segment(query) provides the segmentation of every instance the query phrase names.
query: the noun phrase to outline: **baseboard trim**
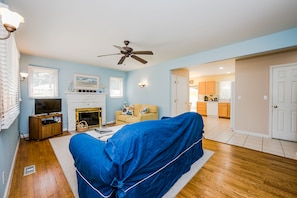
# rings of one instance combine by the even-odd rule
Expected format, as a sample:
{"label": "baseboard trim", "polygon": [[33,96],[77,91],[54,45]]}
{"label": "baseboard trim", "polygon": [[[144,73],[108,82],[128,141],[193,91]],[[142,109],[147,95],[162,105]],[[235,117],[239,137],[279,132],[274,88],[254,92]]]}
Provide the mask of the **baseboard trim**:
{"label": "baseboard trim", "polygon": [[266,138],[271,138],[271,136],[266,134],[262,134],[258,133],[245,131],[239,130],[234,129],[233,131],[237,133],[248,135],[259,137]]}
{"label": "baseboard trim", "polygon": [[106,124],[115,124],[115,120],[113,121],[106,122]]}

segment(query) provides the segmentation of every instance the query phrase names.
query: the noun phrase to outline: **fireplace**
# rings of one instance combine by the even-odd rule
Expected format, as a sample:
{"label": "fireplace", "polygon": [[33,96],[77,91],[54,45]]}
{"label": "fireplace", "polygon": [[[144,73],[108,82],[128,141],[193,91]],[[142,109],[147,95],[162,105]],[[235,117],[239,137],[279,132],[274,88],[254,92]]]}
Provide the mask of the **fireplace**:
{"label": "fireplace", "polygon": [[102,127],[102,109],[99,107],[95,107],[97,108],[77,108],[75,109],[76,125],[81,121],[83,121],[83,120],[87,122],[90,129],[91,128]]}

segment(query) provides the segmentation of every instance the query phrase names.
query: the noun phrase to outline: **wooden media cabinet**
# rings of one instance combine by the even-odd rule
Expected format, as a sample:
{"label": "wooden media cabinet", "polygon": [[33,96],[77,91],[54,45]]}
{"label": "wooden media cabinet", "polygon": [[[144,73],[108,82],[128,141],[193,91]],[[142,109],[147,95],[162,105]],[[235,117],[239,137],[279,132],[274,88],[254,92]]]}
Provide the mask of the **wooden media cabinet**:
{"label": "wooden media cabinet", "polygon": [[58,113],[54,114],[44,115],[38,115],[30,116],[29,119],[29,138],[33,140],[40,140],[57,135],[62,134],[63,130],[63,118],[62,114]]}

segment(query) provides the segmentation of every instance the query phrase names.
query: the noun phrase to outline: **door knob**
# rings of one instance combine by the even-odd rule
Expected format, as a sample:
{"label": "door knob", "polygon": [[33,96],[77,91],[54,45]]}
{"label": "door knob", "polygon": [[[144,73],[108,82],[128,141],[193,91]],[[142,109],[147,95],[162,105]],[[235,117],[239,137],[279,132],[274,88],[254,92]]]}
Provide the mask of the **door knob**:
{"label": "door knob", "polygon": [[275,108],[278,108],[278,106],[276,105],[272,106]]}

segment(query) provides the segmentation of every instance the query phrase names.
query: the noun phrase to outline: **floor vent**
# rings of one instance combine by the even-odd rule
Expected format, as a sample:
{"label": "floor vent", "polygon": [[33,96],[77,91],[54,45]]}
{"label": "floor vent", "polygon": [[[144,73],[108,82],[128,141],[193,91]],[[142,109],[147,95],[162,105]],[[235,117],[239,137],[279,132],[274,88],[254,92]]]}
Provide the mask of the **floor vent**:
{"label": "floor vent", "polygon": [[24,168],[24,176],[26,176],[32,174],[36,172],[35,167],[35,165],[31,165]]}

